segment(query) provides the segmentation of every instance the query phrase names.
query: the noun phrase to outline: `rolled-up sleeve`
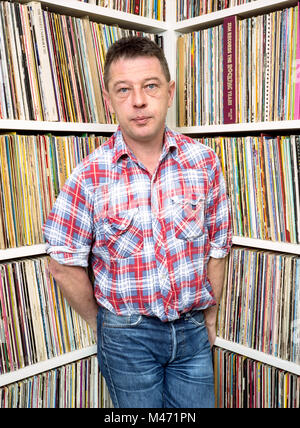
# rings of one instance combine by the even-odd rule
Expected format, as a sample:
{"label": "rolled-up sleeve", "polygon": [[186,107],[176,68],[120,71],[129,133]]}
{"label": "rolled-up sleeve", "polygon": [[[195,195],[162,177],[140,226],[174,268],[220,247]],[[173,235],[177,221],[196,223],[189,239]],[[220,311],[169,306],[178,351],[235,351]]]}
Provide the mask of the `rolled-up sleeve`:
{"label": "rolled-up sleeve", "polygon": [[44,236],[46,241],[46,251],[54,259],[61,264],[81,266],[84,267],[88,266],[88,261],[93,235],[93,194],[86,184],[78,167],[73,172],[63,187],[43,227]]}
{"label": "rolled-up sleeve", "polygon": [[225,182],[218,157],[216,156],[215,168],[212,169],[211,183],[206,207],[206,225],[208,232],[210,244],[209,256],[215,258],[224,258],[228,253],[232,244],[232,236],[231,221],[230,206],[227,195]]}

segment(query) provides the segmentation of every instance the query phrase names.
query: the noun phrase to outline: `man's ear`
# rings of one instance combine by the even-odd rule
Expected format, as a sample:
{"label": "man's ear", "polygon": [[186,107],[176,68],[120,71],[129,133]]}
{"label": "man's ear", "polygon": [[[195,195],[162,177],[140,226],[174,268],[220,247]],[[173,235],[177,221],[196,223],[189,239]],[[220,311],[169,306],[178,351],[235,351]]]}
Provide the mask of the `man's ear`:
{"label": "man's ear", "polygon": [[168,88],[168,107],[172,107],[170,106],[172,105],[175,92],[175,81],[173,80],[168,83],[169,87]]}
{"label": "man's ear", "polygon": [[109,93],[105,88],[103,91],[103,96],[106,103],[109,109],[111,114],[114,114],[115,112],[112,106],[111,99]]}

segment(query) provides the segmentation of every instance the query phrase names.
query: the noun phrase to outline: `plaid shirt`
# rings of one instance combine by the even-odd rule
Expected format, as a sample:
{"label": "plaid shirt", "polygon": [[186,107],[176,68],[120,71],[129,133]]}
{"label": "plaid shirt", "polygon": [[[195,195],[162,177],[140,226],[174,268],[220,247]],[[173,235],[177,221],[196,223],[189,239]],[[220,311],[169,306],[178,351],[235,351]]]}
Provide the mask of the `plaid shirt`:
{"label": "plaid shirt", "polygon": [[119,315],[141,314],[158,317],[163,321],[171,321],[193,308],[204,309],[215,304],[212,288],[207,278],[207,263],[210,257],[223,258],[228,253],[231,243],[230,213],[225,186],[218,158],[212,150],[199,142],[174,132],[166,128],[163,149],[157,169],[152,176],[127,148],[120,129],[106,142],[76,167],[61,191],[44,227],[44,234],[48,244],[47,251],[58,263],[86,267],[91,259],[95,278],[94,291],[98,304]]}

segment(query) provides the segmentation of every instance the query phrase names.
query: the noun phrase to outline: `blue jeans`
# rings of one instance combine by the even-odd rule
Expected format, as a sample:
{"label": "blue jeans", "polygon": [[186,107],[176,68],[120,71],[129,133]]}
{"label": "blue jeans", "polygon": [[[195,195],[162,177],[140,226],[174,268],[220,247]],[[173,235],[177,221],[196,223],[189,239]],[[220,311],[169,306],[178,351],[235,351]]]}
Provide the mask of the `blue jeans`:
{"label": "blue jeans", "polygon": [[211,351],[204,320],[204,315],[202,311],[193,311],[172,322],[164,323],[157,318],[147,317],[141,315],[123,316],[118,316],[101,307],[98,312],[98,358],[100,369],[106,381],[115,408],[209,408],[214,407],[214,380]]}

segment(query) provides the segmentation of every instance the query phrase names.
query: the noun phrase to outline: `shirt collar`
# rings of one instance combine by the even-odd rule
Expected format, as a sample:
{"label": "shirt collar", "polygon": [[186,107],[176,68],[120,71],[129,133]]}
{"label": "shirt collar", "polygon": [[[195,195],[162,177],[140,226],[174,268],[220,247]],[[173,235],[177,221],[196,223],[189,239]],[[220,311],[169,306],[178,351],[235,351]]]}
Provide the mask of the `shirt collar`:
{"label": "shirt collar", "polygon": [[[122,132],[119,125],[117,130],[114,135],[114,152],[112,160],[113,164],[117,164],[117,163],[123,155],[130,157],[133,156],[131,152],[127,146],[123,138]],[[172,148],[178,149],[177,139],[176,138],[176,134],[166,126],[164,136],[164,142],[162,156],[163,158]]]}
{"label": "shirt collar", "polygon": [[123,155],[125,155],[130,156],[130,152],[124,141],[120,126],[118,126],[118,128],[114,135],[114,152],[112,160],[112,161],[115,165]]}

